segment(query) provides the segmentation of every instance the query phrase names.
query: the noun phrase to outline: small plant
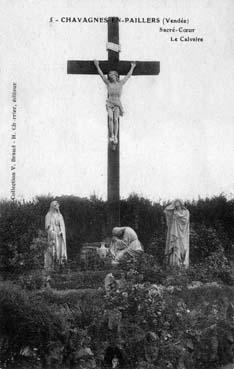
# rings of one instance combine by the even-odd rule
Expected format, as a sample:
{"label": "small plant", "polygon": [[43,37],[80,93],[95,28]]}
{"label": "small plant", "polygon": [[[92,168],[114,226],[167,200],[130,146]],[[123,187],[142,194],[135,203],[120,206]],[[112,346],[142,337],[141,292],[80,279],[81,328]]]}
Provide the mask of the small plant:
{"label": "small plant", "polygon": [[47,283],[47,278],[48,278],[44,272],[44,270],[38,269],[35,270],[19,276],[17,283],[21,286],[21,288],[29,290],[38,290],[43,288],[46,287]]}

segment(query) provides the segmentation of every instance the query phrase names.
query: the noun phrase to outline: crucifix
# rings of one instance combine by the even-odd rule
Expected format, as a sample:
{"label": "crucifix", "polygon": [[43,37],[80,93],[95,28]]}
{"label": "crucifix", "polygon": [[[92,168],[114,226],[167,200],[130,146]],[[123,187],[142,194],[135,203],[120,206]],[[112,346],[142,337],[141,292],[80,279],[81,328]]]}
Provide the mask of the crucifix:
{"label": "crucifix", "polygon": [[[119,170],[120,166],[119,159],[120,146],[119,135],[119,130],[118,128],[117,137],[110,137],[108,133],[108,182],[107,186],[108,212],[108,231],[111,231],[112,227],[120,225],[120,181]],[[119,75],[128,75],[132,62],[119,60],[120,47],[119,40],[119,19],[116,17],[108,17],[108,39],[107,44],[108,56],[108,60],[100,61],[98,65],[104,76],[106,74],[110,74],[110,71],[118,74]],[[67,74],[99,74],[96,63],[92,60],[84,61],[86,60],[78,61],[73,60],[67,62]],[[135,61],[136,66],[132,69],[130,74],[135,75],[157,75],[160,71],[160,63],[156,61]],[[108,125],[110,128],[110,117],[108,117]]]}

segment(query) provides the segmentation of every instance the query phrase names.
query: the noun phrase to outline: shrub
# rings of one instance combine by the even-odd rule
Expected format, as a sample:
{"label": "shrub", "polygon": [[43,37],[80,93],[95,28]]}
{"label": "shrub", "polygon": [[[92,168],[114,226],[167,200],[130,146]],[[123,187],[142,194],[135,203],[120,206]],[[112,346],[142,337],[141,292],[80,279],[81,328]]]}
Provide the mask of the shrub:
{"label": "shrub", "polygon": [[211,253],[202,263],[196,264],[189,268],[187,274],[190,280],[194,280],[199,281],[206,283],[215,281],[227,284],[232,285],[234,284],[234,275],[233,270],[222,250]]}
{"label": "shrub", "polygon": [[165,255],[166,237],[166,228],[160,232],[155,233],[152,238],[148,248],[148,252],[154,256],[156,261],[161,265],[163,265],[165,260]]}
{"label": "shrub", "polygon": [[45,354],[47,347],[51,341],[54,341],[62,338],[62,333],[64,329],[63,323],[52,311],[47,305],[34,300],[24,291],[9,283],[0,285],[0,327],[1,337],[5,337],[5,349],[1,351],[1,360],[4,361],[19,357],[21,350],[28,346],[33,349],[37,348],[39,355]]}
{"label": "shrub", "polygon": [[190,259],[192,264],[202,262],[205,258],[209,256],[213,253],[219,252],[223,252],[224,250],[222,243],[215,228],[210,226],[206,226],[203,224],[191,224],[190,241]]}
{"label": "shrub", "polygon": [[[233,290],[230,295],[219,287],[201,287],[197,289],[188,289],[186,285],[151,285],[147,283],[136,283],[127,275],[128,284],[125,289],[111,293],[106,299],[106,310],[112,312],[117,309],[121,313],[122,319],[120,323],[116,314],[117,335],[116,342],[120,341],[130,359],[131,367],[139,366],[140,362],[144,367],[161,369],[170,368],[176,368],[180,366],[192,369],[217,368],[221,365],[234,360],[233,344],[234,334],[233,324],[234,316],[233,306],[229,303],[230,308],[226,309],[223,301],[233,301]],[[156,338],[154,343],[144,343],[148,334]],[[109,318],[113,320],[114,316],[110,313]]]}
{"label": "shrub", "polygon": [[6,277],[10,274],[17,274],[36,269],[43,267],[44,263],[44,253],[47,246],[47,237],[45,233],[39,230],[36,235],[32,238],[31,242],[27,245],[22,246],[27,238],[24,233],[22,236],[18,235],[18,241],[15,241],[15,243],[9,243],[5,244],[4,254],[2,255],[1,262],[1,269]]}
{"label": "shrub", "polygon": [[1,342],[0,363],[8,364],[12,362],[17,363],[22,357],[21,353],[27,349],[27,350],[35,353],[36,357],[42,364],[43,368],[49,366],[60,367],[66,363],[68,368],[75,363],[79,366],[80,359],[78,353],[90,341],[86,329],[82,329],[82,325],[89,324],[93,318],[100,309],[98,304],[93,304],[95,298],[90,296],[87,302],[83,296],[84,301],[77,307],[77,303],[69,307],[67,303],[62,304],[50,303],[47,302],[44,295],[38,295],[29,293],[10,283],[0,283],[0,330]]}
{"label": "shrub", "polygon": [[39,290],[47,285],[47,278],[45,273],[44,270],[38,269],[37,270],[33,270],[33,271],[22,274],[19,276],[16,283],[19,284],[22,289],[33,290]]}
{"label": "shrub", "polygon": [[119,269],[128,272],[128,276],[132,275],[132,277],[137,284],[137,282],[141,283],[142,282],[161,283],[165,277],[166,271],[159,265],[155,259],[155,256],[149,254],[144,252],[140,254],[133,259],[132,257],[127,257],[121,260],[119,264]]}

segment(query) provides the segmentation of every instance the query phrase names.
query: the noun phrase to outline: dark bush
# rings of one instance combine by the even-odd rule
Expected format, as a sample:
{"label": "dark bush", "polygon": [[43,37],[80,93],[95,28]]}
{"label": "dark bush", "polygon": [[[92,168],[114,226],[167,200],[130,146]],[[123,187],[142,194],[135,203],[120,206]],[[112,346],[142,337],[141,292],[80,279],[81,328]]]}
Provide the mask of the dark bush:
{"label": "dark bush", "polygon": [[[30,260],[27,265],[29,247],[38,236],[38,230],[44,231],[44,219],[49,207],[52,198],[41,196],[32,201],[26,202],[20,202],[0,201],[0,269],[11,272],[22,269],[22,261],[24,270],[35,264]],[[191,262],[199,262],[222,245],[226,256],[230,256],[234,242],[234,201],[228,200],[222,195],[207,199],[185,203],[191,213]],[[65,220],[67,232],[67,239],[68,257],[73,260],[79,256],[83,243],[102,241],[107,236],[107,203],[93,195],[90,199],[71,196],[62,196],[57,198],[61,205],[61,211]],[[136,195],[132,195],[127,199],[120,201],[121,225],[128,225],[135,229],[146,251],[154,255],[159,264],[163,264],[166,232],[166,225],[163,210],[164,204],[154,203]]]}
{"label": "dark bush", "polygon": [[32,349],[37,349],[40,356],[45,355],[49,344],[54,341],[63,339],[64,323],[49,307],[49,306],[30,298],[30,295],[10,283],[0,285],[0,335],[4,340],[4,344],[1,350],[1,361],[9,361],[12,357],[15,358],[19,357],[21,350],[28,346]]}
{"label": "dark bush", "polygon": [[42,368],[79,367],[81,359],[79,355],[80,350],[85,348],[90,339],[87,335],[86,327],[90,325],[97,316],[103,315],[102,306],[102,302],[103,298],[98,294],[85,294],[81,296],[78,295],[65,302],[61,295],[59,300],[57,295],[48,290],[43,293],[29,293],[10,283],[0,283],[0,363],[6,365],[14,363],[15,367],[22,359],[22,352],[27,351],[31,352],[29,359],[30,360],[35,356]]}

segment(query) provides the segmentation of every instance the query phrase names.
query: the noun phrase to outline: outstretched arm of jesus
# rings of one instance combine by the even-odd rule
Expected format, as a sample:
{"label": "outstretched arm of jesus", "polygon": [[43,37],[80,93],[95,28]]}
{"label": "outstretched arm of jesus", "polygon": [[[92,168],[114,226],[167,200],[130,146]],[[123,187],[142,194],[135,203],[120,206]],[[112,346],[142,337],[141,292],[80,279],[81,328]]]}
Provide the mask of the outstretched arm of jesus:
{"label": "outstretched arm of jesus", "polygon": [[131,67],[128,73],[120,82],[123,84],[125,84],[127,81],[132,75],[134,69],[136,65],[136,62],[132,62],[131,65]]}
{"label": "outstretched arm of jesus", "polygon": [[104,75],[99,65],[99,61],[95,60],[94,59],[94,63],[97,69],[98,73],[106,85],[107,84],[108,84],[109,81],[108,80]]}

